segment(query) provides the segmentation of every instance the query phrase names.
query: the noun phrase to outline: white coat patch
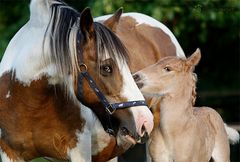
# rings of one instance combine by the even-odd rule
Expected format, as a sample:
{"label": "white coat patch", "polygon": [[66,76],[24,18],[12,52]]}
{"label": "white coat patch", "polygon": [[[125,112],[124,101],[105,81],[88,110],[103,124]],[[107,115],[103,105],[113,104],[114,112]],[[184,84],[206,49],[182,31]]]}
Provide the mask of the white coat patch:
{"label": "white coat patch", "polygon": [[6,93],[6,98],[8,98],[12,95],[10,95],[10,91],[8,91],[7,95]]}

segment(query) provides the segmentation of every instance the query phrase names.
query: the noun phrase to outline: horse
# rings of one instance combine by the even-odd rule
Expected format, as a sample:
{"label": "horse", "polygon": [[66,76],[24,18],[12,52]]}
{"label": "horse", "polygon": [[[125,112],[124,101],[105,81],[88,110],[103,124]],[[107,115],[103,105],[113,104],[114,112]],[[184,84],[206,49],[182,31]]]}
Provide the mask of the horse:
{"label": "horse", "polygon": [[[0,154],[3,161],[28,161],[37,157],[49,157],[62,160],[79,161],[92,161],[91,154],[99,149],[106,149],[106,143],[98,144],[97,148],[91,147],[97,139],[103,139],[100,133],[104,134],[104,140],[113,139],[115,143],[125,149],[137,143],[145,143],[153,127],[153,117],[144,100],[143,96],[134,81],[128,66],[128,54],[123,44],[113,32],[100,23],[94,22],[89,8],[85,9],[81,14],[60,0],[32,0],[30,6],[30,19],[15,35],[10,42],[5,52],[0,65],[0,130]],[[94,124],[101,125],[104,130],[94,126]]]}
{"label": "horse", "polygon": [[143,69],[136,73],[138,79],[137,82],[142,93],[146,96],[156,96],[161,98],[160,105],[160,121],[157,126],[155,126],[150,138],[149,149],[151,157],[153,162],[183,161],[206,162],[211,159],[216,162],[230,162],[230,152],[228,138],[236,142],[239,140],[239,135],[237,131],[233,129],[230,130],[224,123],[220,115],[213,109],[209,107],[194,107],[196,92],[196,74],[193,73],[195,67],[200,60],[201,56],[200,50],[198,48],[191,56],[186,59],[171,56],[163,58],[155,64]]}

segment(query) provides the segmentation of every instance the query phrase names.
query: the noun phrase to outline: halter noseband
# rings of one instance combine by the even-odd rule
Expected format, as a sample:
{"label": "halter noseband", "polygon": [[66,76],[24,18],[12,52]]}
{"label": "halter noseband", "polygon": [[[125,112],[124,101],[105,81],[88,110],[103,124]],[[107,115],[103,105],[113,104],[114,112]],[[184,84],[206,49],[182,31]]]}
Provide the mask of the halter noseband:
{"label": "halter noseband", "polygon": [[[77,53],[77,54],[80,58],[79,59],[79,64],[78,69],[80,73],[78,76],[78,80],[77,97],[79,98],[83,98],[82,95],[82,82],[84,78],[86,79],[91,88],[95,93],[98,98],[101,102],[105,109],[108,114],[108,115],[112,115],[116,110],[121,109],[128,108],[134,106],[147,106],[145,100],[132,101],[117,103],[110,104],[104,95],[100,90],[95,82],[87,71],[87,65],[83,63],[83,56],[80,50],[78,48]],[[80,35],[80,31],[78,31],[77,38],[77,48],[81,47],[80,46],[80,41],[79,39]],[[112,128],[109,128],[108,127],[106,131],[111,134],[114,134],[114,132]],[[109,116],[110,127],[111,127],[110,117]],[[81,90],[80,88],[81,86]]]}

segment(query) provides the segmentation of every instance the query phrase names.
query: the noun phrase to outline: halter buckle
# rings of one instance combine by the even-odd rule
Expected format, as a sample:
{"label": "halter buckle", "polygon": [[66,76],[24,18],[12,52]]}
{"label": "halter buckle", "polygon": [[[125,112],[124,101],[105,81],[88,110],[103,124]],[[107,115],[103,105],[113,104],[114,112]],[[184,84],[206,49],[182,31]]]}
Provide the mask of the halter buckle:
{"label": "halter buckle", "polygon": [[87,71],[87,65],[83,63],[81,63],[80,65],[79,63],[78,70],[83,73]]}
{"label": "halter buckle", "polygon": [[110,104],[106,107],[106,111],[111,115],[117,110],[113,108],[111,104]]}

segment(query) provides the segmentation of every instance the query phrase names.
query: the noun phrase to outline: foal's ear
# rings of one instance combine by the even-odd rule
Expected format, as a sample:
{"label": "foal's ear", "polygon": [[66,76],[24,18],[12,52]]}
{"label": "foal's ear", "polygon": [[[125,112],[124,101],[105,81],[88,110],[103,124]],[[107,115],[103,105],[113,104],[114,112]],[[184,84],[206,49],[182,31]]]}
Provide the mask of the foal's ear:
{"label": "foal's ear", "polygon": [[86,7],[88,8],[86,8],[81,12],[80,19],[80,28],[82,32],[82,33],[86,34],[86,33],[90,34],[93,33],[94,29],[93,19],[91,13],[90,8]]}
{"label": "foal's ear", "polygon": [[194,68],[199,62],[201,58],[201,53],[199,48],[197,48],[197,49],[189,58],[188,57],[186,62],[190,69],[194,69]]}
{"label": "foal's ear", "polygon": [[116,31],[116,26],[119,22],[121,16],[123,12],[123,8],[122,7],[118,9],[114,14],[115,15],[113,15],[109,18],[103,22],[103,24],[110,28],[112,31]]}

